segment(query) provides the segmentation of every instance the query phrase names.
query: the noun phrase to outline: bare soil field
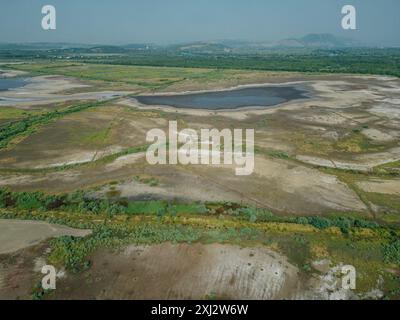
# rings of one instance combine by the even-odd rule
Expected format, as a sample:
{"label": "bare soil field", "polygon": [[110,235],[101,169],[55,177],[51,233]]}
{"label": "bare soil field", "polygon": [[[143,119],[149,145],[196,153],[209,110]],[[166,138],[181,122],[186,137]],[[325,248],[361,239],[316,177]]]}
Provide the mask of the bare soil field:
{"label": "bare soil field", "polygon": [[[363,295],[357,295],[350,290],[342,289],[340,279],[335,276],[340,268],[331,264],[329,260],[314,260],[315,273],[305,273],[288,261],[286,257],[270,249],[261,247],[243,247],[219,244],[177,244],[165,243],[160,245],[144,246],[136,246],[132,245],[115,250],[99,250],[90,257],[92,264],[90,269],[76,274],[62,270],[58,278],[56,291],[49,293],[46,299],[72,299],[97,300],[120,299],[124,300],[135,299],[253,299],[257,300],[290,299],[346,299],[379,298],[382,294],[378,288]],[[23,250],[7,255],[0,256],[0,274],[2,281],[0,287],[0,298],[5,299],[29,299],[34,283],[40,279],[40,269],[46,262],[47,243]],[[19,281],[19,285],[14,285]]]}
{"label": "bare soil field", "polygon": [[12,149],[1,151],[0,161],[4,167],[15,168],[41,168],[54,167],[77,163],[94,161],[103,157],[120,151],[130,147],[142,146],[146,144],[146,132],[155,127],[163,127],[167,124],[166,120],[159,117],[155,114],[147,113],[133,113],[123,107],[110,105],[69,115],[46,126],[37,132],[24,139]]}
{"label": "bare soil field", "polygon": [[78,88],[84,88],[86,89],[91,86],[78,81],[75,79],[57,75],[48,75],[46,76],[38,76],[30,78],[27,78],[28,84],[20,88],[17,88],[0,93],[0,106],[12,106],[22,108],[27,108],[38,105],[54,103],[65,101],[86,100],[101,100],[126,95],[135,91],[96,91],[94,87],[90,92],[83,92],[68,94],[64,93],[67,91]]}
{"label": "bare soil field", "polygon": [[0,255],[3,254],[13,252],[39,243],[49,238],[67,235],[78,237],[83,237],[91,233],[89,230],[74,230],[74,229],[59,225],[54,225],[44,222],[26,221],[10,220],[0,219]]}

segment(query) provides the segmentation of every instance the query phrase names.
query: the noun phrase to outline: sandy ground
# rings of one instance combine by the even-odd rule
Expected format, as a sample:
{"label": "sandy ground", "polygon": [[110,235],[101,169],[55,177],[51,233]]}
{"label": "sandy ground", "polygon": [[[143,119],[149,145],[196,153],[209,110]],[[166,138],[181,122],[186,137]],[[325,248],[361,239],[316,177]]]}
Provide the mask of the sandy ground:
{"label": "sandy ground", "polygon": [[[351,291],[341,288],[341,279],[337,277],[341,266],[332,266],[329,261],[316,261],[321,270],[319,274],[304,275],[283,256],[265,247],[245,248],[231,245],[213,244],[208,245],[196,244],[165,244],[150,246],[130,246],[118,251],[100,250],[92,257],[93,265],[89,272],[76,276],[68,276],[62,280],[53,298],[60,299],[207,299],[214,297],[221,299],[253,299],[257,300],[300,299],[344,300],[361,298]],[[374,294],[379,297],[380,293],[378,289]]]}
{"label": "sandy ground", "polygon": [[365,135],[365,136],[372,140],[374,140],[378,142],[385,142],[392,141],[397,138],[398,138],[397,132],[394,132],[394,135],[392,135],[388,133],[383,132],[377,129],[366,129],[361,132]]}
{"label": "sandy ground", "polygon": [[[81,185],[93,185],[118,180],[122,181],[117,185],[112,186],[122,197],[134,200],[155,199],[162,199],[188,201],[229,201],[246,203],[267,208],[277,212],[297,214],[320,214],[326,212],[351,210],[359,212],[363,212],[367,209],[354,192],[334,176],[322,173],[315,169],[294,165],[289,162],[261,157],[256,157],[255,173],[250,176],[235,176],[235,167],[230,165],[212,166],[152,166],[147,164],[143,153],[135,155],[123,156],[110,163],[90,168],[83,167],[63,172],[33,174],[3,175],[0,179],[0,185],[23,189],[42,190],[49,192],[60,191],[72,191]],[[156,186],[145,185],[134,180],[134,176],[139,176],[144,174],[158,181]],[[105,196],[110,187],[106,186],[99,192],[94,193],[100,196]]]}
{"label": "sandy ground", "polygon": [[[166,243],[158,245],[142,246],[132,245],[118,249],[100,249],[90,256],[91,269],[77,273],[71,273],[62,268],[57,271],[57,288],[47,299],[95,299],[99,300],[120,299],[253,299],[261,300],[286,299],[311,299],[328,300],[371,299],[382,298],[382,293],[379,289],[379,284],[369,292],[361,294],[341,288],[340,265],[333,265],[328,259],[312,261],[315,272],[306,274],[289,262],[285,256],[266,247],[242,247],[224,244],[177,244]],[[47,242],[8,254],[0,254],[0,299],[31,299],[32,288],[38,283],[43,276],[40,271],[42,266],[47,264],[46,259],[50,249]]]}
{"label": "sandy ground", "polygon": [[400,195],[400,179],[387,180],[379,179],[370,179],[372,180],[358,182],[357,184],[360,188],[366,192],[381,193],[385,194]]}
{"label": "sandy ground", "polygon": [[374,167],[385,164],[393,162],[400,160],[400,148],[394,148],[384,152],[366,154],[354,155],[351,161],[340,160],[331,158],[329,159],[310,156],[297,155],[296,159],[305,163],[323,167],[344,169],[361,171],[366,172],[371,171]]}
{"label": "sandy ground", "polygon": [[0,93],[0,106],[11,106],[23,108],[28,108],[32,106],[47,104],[65,101],[88,100],[104,100],[126,95],[133,92],[125,91],[112,91],[90,92],[71,94],[60,94],[60,92],[72,89],[90,87],[90,86],[79,82],[74,79],[56,75],[48,75],[44,76],[39,76],[28,78],[28,84],[22,87],[6,91]]}
{"label": "sandy ground", "polygon": [[297,269],[287,262],[285,258],[267,249],[252,249],[218,245],[179,245],[164,244],[156,246],[144,247],[129,246],[120,253],[115,253],[100,251],[93,258],[94,264],[84,286],[77,290],[80,282],[72,278],[67,280],[63,288],[71,289],[57,291],[56,297],[60,298],[131,299],[203,299],[212,294],[229,299],[237,298],[246,299],[274,299],[286,296],[298,287]]}
{"label": "sandy ground", "polygon": [[26,74],[26,72],[22,71],[14,70],[10,70],[0,69],[0,78],[10,78],[15,77],[22,76]]}
{"label": "sandy ground", "polygon": [[13,253],[0,255],[0,300],[9,300],[32,299],[31,293],[34,286],[40,281],[43,276],[40,271],[36,269],[37,265],[36,261],[39,261],[48,249],[48,244],[44,243],[39,245],[31,246]]}
{"label": "sandy ground", "polygon": [[43,222],[27,221],[14,220],[0,219],[0,254],[10,253],[39,243],[48,238],[57,237],[67,235],[78,237],[83,237],[91,233],[89,230],[80,230],[58,225],[51,224]]}

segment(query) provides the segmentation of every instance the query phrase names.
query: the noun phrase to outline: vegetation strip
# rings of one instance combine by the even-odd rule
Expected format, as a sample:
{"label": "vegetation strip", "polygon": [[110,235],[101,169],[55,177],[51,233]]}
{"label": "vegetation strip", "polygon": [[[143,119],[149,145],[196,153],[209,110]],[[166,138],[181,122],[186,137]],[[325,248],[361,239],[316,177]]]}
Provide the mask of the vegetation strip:
{"label": "vegetation strip", "polygon": [[12,122],[7,124],[0,129],[0,149],[8,147],[11,142],[16,138],[20,136],[26,136],[33,133],[38,127],[60,118],[67,115],[85,110],[90,108],[97,107],[106,103],[110,103],[118,98],[113,98],[108,100],[97,102],[93,102],[82,104],[77,105],[63,109],[48,112],[37,115],[30,115],[23,119]]}
{"label": "vegetation strip", "polygon": [[[76,55],[60,50],[51,52],[32,50],[0,50],[0,58],[11,60],[28,58],[40,63],[44,59],[59,63],[68,57],[68,61],[72,61],[76,64],[82,63],[120,65],[167,67],[192,68],[230,69],[245,70],[255,70],[324,73],[343,73],[388,75],[400,77],[400,61],[398,48],[388,48],[384,49],[374,48],[342,48],[340,49],[317,49],[311,50],[273,51],[256,54],[247,53],[239,54],[195,54],[185,55],[180,52],[161,51],[155,52],[150,51],[145,53],[137,52],[130,52],[129,54],[103,57],[92,57],[85,55]],[[142,84],[147,85],[147,81]],[[98,78],[94,76],[93,80]]]}

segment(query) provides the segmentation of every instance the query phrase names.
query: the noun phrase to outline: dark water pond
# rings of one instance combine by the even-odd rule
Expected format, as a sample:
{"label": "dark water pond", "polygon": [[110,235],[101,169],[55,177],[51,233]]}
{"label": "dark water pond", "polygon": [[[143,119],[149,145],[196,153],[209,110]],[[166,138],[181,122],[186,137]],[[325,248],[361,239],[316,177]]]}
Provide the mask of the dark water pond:
{"label": "dark water pond", "polygon": [[27,82],[25,79],[21,78],[1,78],[0,76],[0,91],[6,91],[10,89],[18,88],[24,86]]}
{"label": "dark water pond", "polygon": [[214,110],[225,109],[234,109],[246,107],[265,107],[272,106],[293,100],[307,98],[307,91],[293,86],[271,86],[269,87],[256,87],[231,90],[178,95],[139,96],[135,97],[140,103],[147,105],[164,105],[179,108],[208,109]]}

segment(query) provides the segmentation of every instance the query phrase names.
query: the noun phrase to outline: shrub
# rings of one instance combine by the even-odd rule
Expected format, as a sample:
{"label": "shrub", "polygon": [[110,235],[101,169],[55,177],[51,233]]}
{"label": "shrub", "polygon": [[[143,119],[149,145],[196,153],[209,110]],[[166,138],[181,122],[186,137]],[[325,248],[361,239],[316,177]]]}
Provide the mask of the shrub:
{"label": "shrub", "polygon": [[397,240],[393,242],[384,246],[383,247],[383,251],[384,261],[387,263],[391,263],[400,264],[400,240]]}
{"label": "shrub", "polygon": [[44,205],[44,202],[42,198],[42,194],[37,192],[33,193],[31,193],[24,192],[16,195],[16,207],[19,209],[25,210],[46,209]]}
{"label": "shrub", "polygon": [[10,197],[10,192],[6,189],[0,189],[0,208],[3,208],[7,207],[9,201],[8,200]]}
{"label": "shrub", "polygon": [[355,219],[353,223],[353,224],[355,227],[364,228],[375,229],[379,227],[379,224],[373,221],[369,221],[360,219]]}
{"label": "shrub", "polygon": [[308,218],[309,224],[319,229],[324,229],[328,228],[332,226],[332,224],[330,220],[326,218],[315,216],[314,217],[310,217]]}
{"label": "shrub", "polygon": [[298,224],[306,225],[310,223],[309,222],[307,218],[305,217],[299,217],[295,219],[295,222]]}
{"label": "shrub", "polygon": [[344,217],[339,217],[341,218],[336,218],[332,221],[333,225],[337,227],[344,233],[348,233],[350,229],[353,225],[353,221],[348,218]]}

